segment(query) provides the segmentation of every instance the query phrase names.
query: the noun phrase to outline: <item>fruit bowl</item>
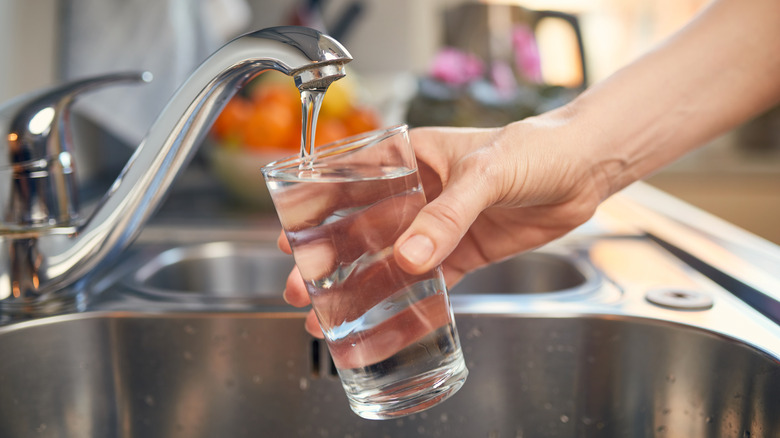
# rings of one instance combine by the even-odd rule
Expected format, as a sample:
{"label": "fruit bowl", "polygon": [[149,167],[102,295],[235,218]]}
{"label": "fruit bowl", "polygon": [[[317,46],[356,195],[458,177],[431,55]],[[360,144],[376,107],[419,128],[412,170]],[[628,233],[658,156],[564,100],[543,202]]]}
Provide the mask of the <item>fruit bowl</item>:
{"label": "fruit bowl", "polygon": [[290,150],[269,148],[265,149],[249,149],[238,147],[228,147],[212,144],[208,149],[208,157],[213,174],[235,202],[244,207],[262,210],[273,210],[273,205],[262,175],[260,169],[268,163],[294,154]]}
{"label": "fruit bowl", "polygon": [[[213,173],[234,199],[244,206],[253,208],[272,209],[272,204],[260,170],[267,163],[296,154],[300,150],[301,132],[301,107],[300,94],[290,78],[279,73],[266,72],[254,80],[229,101],[215,121],[208,140],[208,156]],[[359,102],[354,81],[346,77],[331,84],[322,103],[317,121],[315,147],[378,128],[381,122],[375,110]]]}

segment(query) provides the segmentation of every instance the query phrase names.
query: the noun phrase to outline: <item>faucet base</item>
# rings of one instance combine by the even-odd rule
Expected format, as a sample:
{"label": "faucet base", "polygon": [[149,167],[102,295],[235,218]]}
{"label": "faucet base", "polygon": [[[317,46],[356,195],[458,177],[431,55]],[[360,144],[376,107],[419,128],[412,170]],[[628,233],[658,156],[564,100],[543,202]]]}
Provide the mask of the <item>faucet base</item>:
{"label": "faucet base", "polygon": [[22,321],[83,311],[86,309],[87,297],[87,291],[58,291],[51,294],[47,297],[34,300],[4,301],[0,301],[0,326]]}

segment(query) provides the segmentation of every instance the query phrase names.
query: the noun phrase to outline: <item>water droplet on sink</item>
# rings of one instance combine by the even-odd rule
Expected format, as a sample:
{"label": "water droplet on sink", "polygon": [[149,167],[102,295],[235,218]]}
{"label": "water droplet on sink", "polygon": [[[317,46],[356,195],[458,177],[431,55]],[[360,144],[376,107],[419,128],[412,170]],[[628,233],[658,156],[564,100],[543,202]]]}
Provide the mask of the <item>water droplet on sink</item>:
{"label": "water droplet on sink", "polygon": [[305,378],[301,377],[299,381],[299,386],[302,391],[304,391],[308,389],[309,387],[309,380]]}
{"label": "water droplet on sink", "polygon": [[569,418],[566,414],[560,416],[560,421],[564,424],[569,422]]}
{"label": "water droplet on sink", "polygon": [[440,416],[440,420],[442,423],[446,423],[448,421],[448,417],[447,413],[442,413]]}
{"label": "water droplet on sink", "polygon": [[584,416],[583,416],[581,420],[583,424],[584,424],[587,426],[591,425],[593,422],[593,421],[590,417]]}

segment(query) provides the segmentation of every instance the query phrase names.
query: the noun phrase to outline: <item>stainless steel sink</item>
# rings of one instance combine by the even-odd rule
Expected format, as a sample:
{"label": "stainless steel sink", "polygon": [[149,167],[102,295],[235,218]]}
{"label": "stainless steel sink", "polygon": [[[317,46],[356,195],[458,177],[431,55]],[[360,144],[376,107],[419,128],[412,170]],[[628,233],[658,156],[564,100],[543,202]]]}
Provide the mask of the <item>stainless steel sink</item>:
{"label": "stainless steel sink", "polygon": [[[252,242],[222,241],[179,246],[153,251],[143,251],[130,261],[135,267],[123,280],[124,284],[139,292],[177,300],[187,295],[196,295],[210,299],[225,299],[279,296],[285,287],[286,275],[294,265],[293,259],[270,245]],[[451,294],[554,294],[559,296],[588,294],[602,286],[603,278],[586,259],[572,252],[537,251],[519,255],[504,262],[489,266],[469,274],[450,290]]]}
{"label": "stainless steel sink", "polygon": [[147,294],[176,299],[188,294],[197,294],[199,299],[205,296],[216,298],[243,298],[280,296],[285,287],[287,275],[294,265],[293,259],[267,243],[247,243],[223,241],[179,246],[168,248],[156,253],[145,251],[135,257],[130,263],[137,263],[137,267],[123,282]]}
{"label": "stainless steel sink", "polygon": [[0,329],[0,437],[258,437],[622,437],[780,437],[780,361],[740,341],[716,333],[679,324],[643,318],[610,315],[456,314],[470,374],[467,384],[448,402],[419,414],[392,421],[364,421],[350,412],[343,392],[331,368],[325,347],[304,333],[302,313],[179,313],[91,312],[10,325]]}
{"label": "stainless steel sink", "polygon": [[450,293],[455,294],[564,294],[572,292],[579,292],[590,291],[601,286],[602,279],[590,264],[572,254],[565,255],[552,252],[537,251],[522,254],[497,264],[490,265],[466,275],[462,280],[451,289]]}
{"label": "stainless steel sink", "polygon": [[[238,234],[173,233],[167,229],[133,246],[123,261],[91,285],[92,299],[86,312],[0,326],[0,437],[213,437],[217,436],[330,437],[672,437],[778,437],[780,429],[780,327],[642,235],[574,238],[472,273],[453,289],[451,297],[470,376],[463,388],[445,403],[422,413],[392,421],[364,421],[350,411],[325,345],[307,335],[303,328],[304,311],[284,305],[280,295],[293,260],[275,249],[272,232],[251,240]],[[683,297],[706,298],[710,304],[691,308]]]}

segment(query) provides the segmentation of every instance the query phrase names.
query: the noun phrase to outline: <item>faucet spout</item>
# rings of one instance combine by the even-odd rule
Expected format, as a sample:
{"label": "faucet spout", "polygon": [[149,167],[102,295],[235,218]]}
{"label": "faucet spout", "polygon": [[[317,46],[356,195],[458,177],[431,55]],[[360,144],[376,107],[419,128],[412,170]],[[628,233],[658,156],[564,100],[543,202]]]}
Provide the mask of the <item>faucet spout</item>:
{"label": "faucet spout", "polygon": [[313,29],[294,26],[283,26],[261,30],[239,37],[228,43],[203,62],[180,87],[162,111],[148,133],[92,215],[75,229],[20,232],[0,235],[0,314],[27,311],[93,272],[100,264],[114,258],[137,236],[143,225],[161,203],[178,173],[189,161],[213,122],[229,99],[244,85],[264,71],[273,69],[291,76],[300,90],[324,89],[332,82],[344,76],[344,65],[353,58],[339,42]]}

